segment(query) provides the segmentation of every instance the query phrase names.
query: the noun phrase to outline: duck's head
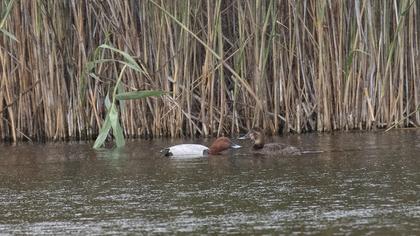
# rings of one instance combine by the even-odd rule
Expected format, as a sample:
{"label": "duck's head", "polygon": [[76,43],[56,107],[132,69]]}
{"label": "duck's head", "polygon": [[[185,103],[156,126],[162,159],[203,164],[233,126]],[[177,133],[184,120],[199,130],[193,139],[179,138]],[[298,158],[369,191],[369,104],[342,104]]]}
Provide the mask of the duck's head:
{"label": "duck's head", "polygon": [[254,143],[253,148],[255,149],[259,149],[263,148],[265,143],[264,136],[264,132],[260,128],[256,127],[252,129],[244,136],[239,138],[240,139],[251,139],[253,142]]}
{"label": "duck's head", "polygon": [[216,155],[220,154],[220,152],[224,151],[230,148],[238,148],[242,147],[232,142],[229,138],[225,137],[219,137],[221,138],[217,138],[209,148],[208,153],[208,154],[212,155]]}

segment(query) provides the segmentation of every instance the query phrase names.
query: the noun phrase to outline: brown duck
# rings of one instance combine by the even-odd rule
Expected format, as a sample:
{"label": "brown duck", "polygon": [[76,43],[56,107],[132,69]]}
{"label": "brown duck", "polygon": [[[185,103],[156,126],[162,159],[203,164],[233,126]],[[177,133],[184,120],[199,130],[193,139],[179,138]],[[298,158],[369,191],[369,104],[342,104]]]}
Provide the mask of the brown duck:
{"label": "brown duck", "polygon": [[270,143],[266,144],[265,141],[264,134],[262,130],[258,128],[252,128],[245,136],[238,138],[241,139],[250,139],[253,141],[252,152],[256,154],[268,155],[277,156],[295,156],[300,155],[303,153],[302,152],[299,148],[281,143]]}

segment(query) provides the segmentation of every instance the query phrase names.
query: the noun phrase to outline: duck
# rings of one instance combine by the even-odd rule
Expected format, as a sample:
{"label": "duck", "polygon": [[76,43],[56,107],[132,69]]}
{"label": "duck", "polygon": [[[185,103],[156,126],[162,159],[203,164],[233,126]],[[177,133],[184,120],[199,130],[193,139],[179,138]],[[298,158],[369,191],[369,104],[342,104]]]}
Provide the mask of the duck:
{"label": "duck", "polygon": [[240,139],[251,139],[254,143],[252,147],[252,153],[257,154],[277,156],[297,156],[302,154],[302,152],[299,148],[281,143],[265,143],[265,139],[263,131],[260,128],[256,127],[252,129],[244,136],[239,138]]}
{"label": "duck", "polygon": [[234,143],[227,137],[219,137],[214,141],[210,147],[206,147],[206,146],[198,144],[181,144],[165,148],[160,151],[164,156],[175,158],[185,158],[204,157],[210,155],[220,155],[222,152],[231,148],[234,149],[241,148],[241,146]]}

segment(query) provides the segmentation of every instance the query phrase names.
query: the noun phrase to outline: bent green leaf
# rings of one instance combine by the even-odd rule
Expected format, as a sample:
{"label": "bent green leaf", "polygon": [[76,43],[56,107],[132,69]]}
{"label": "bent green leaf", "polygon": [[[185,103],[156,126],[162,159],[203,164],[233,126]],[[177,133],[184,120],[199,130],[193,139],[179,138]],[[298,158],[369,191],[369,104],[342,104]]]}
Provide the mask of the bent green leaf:
{"label": "bent green leaf", "polygon": [[2,29],[0,29],[0,33],[1,32],[8,37],[13,40],[17,42],[19,42],[15,36],[7,31]]}
{"label": "bent green leaf", "polygon": [[99,134],[96,140],[95,141],[93,148],[96,149],[100,148],[104,143],[106,139],[111,128],[111,122],[109,113],[108,113],[101,129],[100,130]]}
{"label": "bent green leaf", "polygon": [[143,71],[140,67],[136,62],[134,58],[132,57],[127,53],[121,50],[115,48],[111,46],[106,44],[103,44],[99,46],[100,48],[109,49],[112,51],[116,52],[122,55],[127,62],[129,67],[130,67],[140,72],[144,72]]}

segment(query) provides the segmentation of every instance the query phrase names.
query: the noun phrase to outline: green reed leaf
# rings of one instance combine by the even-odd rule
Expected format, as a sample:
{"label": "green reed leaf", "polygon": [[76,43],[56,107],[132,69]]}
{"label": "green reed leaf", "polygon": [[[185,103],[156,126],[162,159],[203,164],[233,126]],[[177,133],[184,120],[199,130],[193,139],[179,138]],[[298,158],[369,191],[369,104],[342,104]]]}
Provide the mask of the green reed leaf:
{"label": "green reed leaf", "polygon": [[99,132],[99,134],[96,140],[95,141],[93,148],[96,149],[100,148],[104,143],[106,139],[111,128],[111,124],[110,113],[108,113],[102,127]]}
{"label": "green reed leaf", "polygon": [[[98,47],[105,49],[108,49],[122,55],[126,61],[128,66],[133,69],[139,72],[143,72],[143,71],[140,66],[136,63],[135,59],[127,53],[121,50],[115,48],[111,46],[106,44],[103,44]],[[127,64],[125,63],[124,63],[122,64]],[[117,61],[116,59],[115,61]]]}

